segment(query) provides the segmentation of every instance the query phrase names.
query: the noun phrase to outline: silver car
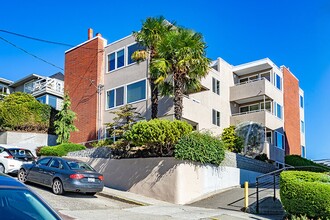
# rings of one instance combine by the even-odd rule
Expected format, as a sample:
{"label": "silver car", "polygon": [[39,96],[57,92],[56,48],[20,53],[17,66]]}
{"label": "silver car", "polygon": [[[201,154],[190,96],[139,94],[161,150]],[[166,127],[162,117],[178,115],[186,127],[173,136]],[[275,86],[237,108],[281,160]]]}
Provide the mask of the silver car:
{"label": "silver car", "polygon": [[40,184],[46,186],[51,187],[54,194],[58,195],[62,194],[66,191],[77,192],[82,192],[91,195],[93,195],[103,190],[104,185],[103,180],[103,175],[94,170],[91,166],[86,163],[75,160],[57,157],[45,157],[31,164],[23,164],[18,174],[18,180],[24,183],[28,181]]}

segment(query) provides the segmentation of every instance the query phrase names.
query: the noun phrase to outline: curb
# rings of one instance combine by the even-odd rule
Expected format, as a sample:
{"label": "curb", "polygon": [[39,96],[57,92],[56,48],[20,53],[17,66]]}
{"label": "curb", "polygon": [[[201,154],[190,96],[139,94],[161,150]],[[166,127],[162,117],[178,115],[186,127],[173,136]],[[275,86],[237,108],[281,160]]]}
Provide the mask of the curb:
{"label": "curb", "polygon": [[97,193],[97,194],[103,197],[109,198],[115,200],[126,203],[134,205],[143,206],[147,206],[151,204],[144,203],[130,199],[129,199],[122,197],[118,196],[105,193],[101,192]]}

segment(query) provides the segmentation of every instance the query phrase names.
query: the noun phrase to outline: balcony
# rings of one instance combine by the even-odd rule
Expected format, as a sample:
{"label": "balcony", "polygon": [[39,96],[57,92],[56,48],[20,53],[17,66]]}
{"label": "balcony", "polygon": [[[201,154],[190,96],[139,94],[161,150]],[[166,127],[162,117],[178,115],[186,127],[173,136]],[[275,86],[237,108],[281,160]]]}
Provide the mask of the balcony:
{"label": "balcony", "polygon": [[271,98],[269,99],[277,100],[281,100],[283,96],[282,91],[281,91],[275,87],[272,83],[265,78],[258,78],[256,79],[247,81],[243,83],[237,84],[234,86],[230,87],[230,100],[231,102],[235,102],[239,104],[257,101],[263,100],[265,96]]}
{"label": "balcony", "polygon": [[269,129],[274,130],[283,127],[283,121],[277,117],[267,110],[260,110],[252,111],[241,113],[237,113],[232,115],[230,119],[230,124],[233,125],[238,125],[238,124],[243,122],[250,121],[255,122],[261,124]]}
{"label": "balcony", "polygon": [[64,83],[63,81],[52,78],[50,78],[46,77],[33,82],[30,86],[29,88],[25,88],[25,90],[28,94],[29,93],[34,96],[39,96],[47,93],[48,94],[52,94],[61,97],[63,97],[64,93]]}

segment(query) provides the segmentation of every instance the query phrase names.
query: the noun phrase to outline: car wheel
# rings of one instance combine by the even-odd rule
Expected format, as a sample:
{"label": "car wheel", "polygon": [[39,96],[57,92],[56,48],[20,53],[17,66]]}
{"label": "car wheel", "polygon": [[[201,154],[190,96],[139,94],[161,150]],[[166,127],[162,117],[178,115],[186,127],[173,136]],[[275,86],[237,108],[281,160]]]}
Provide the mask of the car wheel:
{"label": "car wheel", "polygon": [[25,170],[23,169],[21,169],[18,174],[18,180],[21,182],[25,183],[27,180],[27,174]]}
{"label": "car wheel", "polygon": [[93,196],[97,193],[95,192],[86,192],[86,195],[90,195]]}
{"label": "car wheel", "polygon": [[5,173],[5,166],[4,168],[3,164],[0,164],[0,173]]}
{"label": "car wheel", "polygon": [[55,179],[53,182],[52,189],[54,194],[59,195],[63,194],[64,190],[63,189],[63,185],[61,181],[59,179]]}

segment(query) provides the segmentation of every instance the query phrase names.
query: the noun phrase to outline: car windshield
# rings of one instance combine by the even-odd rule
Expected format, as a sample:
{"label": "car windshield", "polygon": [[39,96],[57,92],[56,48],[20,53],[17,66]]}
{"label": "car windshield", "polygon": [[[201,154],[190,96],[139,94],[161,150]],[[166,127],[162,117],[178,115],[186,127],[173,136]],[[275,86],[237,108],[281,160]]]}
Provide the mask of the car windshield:
{"label": "car windshield", "polygon": [[0,189],[0,216],[9,216],[13,219],[18,220],[45,220],[43,219],[52,220],[56,220],[61,219],[52,212],[50,208],[45,205],[42,201],[28,190],[16,189]]}
{"label": "car windshield", "polygon": [[18,157],[34,157],[30,150],[22,149],[9,149],[9,151],[13,156]]}
{"label": "car windshield", "polygon": [[89,165],[83,162],[73,161],[68,161],[67,163],[70,168],[70,169],[75,170],[83,170],[94,171],[94,169]]}

